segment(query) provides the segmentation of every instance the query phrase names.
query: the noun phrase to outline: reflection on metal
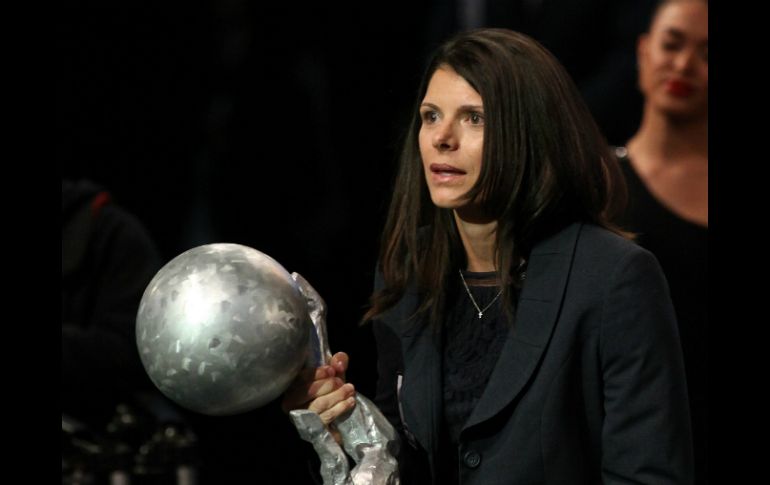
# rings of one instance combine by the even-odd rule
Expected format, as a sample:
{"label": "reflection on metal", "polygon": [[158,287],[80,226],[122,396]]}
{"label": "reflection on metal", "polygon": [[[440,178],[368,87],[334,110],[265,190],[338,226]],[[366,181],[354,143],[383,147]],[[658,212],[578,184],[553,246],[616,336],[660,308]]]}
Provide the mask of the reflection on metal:
{"label": "reflection on metal", "polygon": [[165,265],[155,276],[146,289],[139,307],[136,324],[137,345],[145,369],[154,383],[165,395],[186,408],[208,415],[230,415],[255,409],[281,395],[307,361],[308,341],[313,329],[304,299],[290,275],[277,261],[256,250],[242,245],[221,243],[200,246],[184,252]]}
{"label": "reflection on metal", "polygon": [[[313,368],[328,362],[331,357],[326,330],[326,304],[314,288],[297,273],[289,274],[279,263],[260,251],[242,245],[218,243],[196,247],[181,254],[162,267],[147,287],[140,303],[136,324],[136,339],[142,362],[150,378],[165,395],[186,408],[208,415],[230,415],[258,408],[282,394],[304,366]],[[397,465],[398,435],[376,406],[361,394],[356,395],[356,406],[333,422],[341,436],[343,447],[337,444],[317,414],[304,410],[291,411],[291,418],[303,439],[312,443],[321,458],[325,485],[395,485],[399,483]],[[357,465],[350,471],[345,451]]]}
{"label": "reflection on metal", "polygon": [[[345,452],[353,458],[357,465],[352,470],[348,471],[347,459],[341,448],[326,428],[318,415],[309,410],[295,410],[290,412],[290,416],[302,439],[311,443],[321,459],[321,473],[325,485],[399,485],[397,460],[393,457],[398,453],[399,441],[397,433],[375,405],[362,394],[357,393],[355,407],[335,420],[333,424],[340,433]],[[313,287],[296,272],[291,275],[298,284],[299,290],[305,297],[310,315],[316,334],[315,338],[311,337],[311,345],[316,347],[310,351],[311,358],[310,365],[316,367],[329,361],[331,357],[326,330],[326,309],[325,302]]]}
{"label": "reflection on metal", "polygon": [[321,461],[321,474],[325,484],[343,485],[352,483],[350,476],[347,457],[324,425],[319,415],[314,412],[304,409],[290,411],[290,416],[302,439],[312,444]]}

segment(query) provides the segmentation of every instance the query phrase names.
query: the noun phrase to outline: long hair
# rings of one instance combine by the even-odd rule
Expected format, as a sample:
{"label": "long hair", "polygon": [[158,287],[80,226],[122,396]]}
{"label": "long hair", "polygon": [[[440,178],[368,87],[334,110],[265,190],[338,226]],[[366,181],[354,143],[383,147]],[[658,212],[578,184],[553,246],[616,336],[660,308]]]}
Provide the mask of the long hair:
{"label": "long hair", "polygon": [[479,178],[467,195],[466,200],[478,200],[485,214],[497,221],[496,240],[497,266],[503,287],[504,308],[509,312],[511,293],[520,280],[521,264],[538,240],[574,221],[582,220],[594,223],[622,234],[610,221],[618,204],[625,204],[625,185],[614,158],[572,80],[557,60],[542,46],[526,35],[503,29],[477,29],[458,34],[442,45],[433,56],[424,73],[401,155],[393,193],[381,242],[379,265],[384,281],[383,288],[371,296],[371,307],[364,317],[367,321],[392,307],[403,295],[408,285],[414,284],[422,300],[416,313],[428,311],[432,323],[441,319],[454,276],[465,262],[465,253],[450,209],[441,209],[432,204],[426,183],[418,143],[420,127],[419,107],[433,73],[441,67],[449,67],[465,79],[481,95],[485,116],[483,153]]}

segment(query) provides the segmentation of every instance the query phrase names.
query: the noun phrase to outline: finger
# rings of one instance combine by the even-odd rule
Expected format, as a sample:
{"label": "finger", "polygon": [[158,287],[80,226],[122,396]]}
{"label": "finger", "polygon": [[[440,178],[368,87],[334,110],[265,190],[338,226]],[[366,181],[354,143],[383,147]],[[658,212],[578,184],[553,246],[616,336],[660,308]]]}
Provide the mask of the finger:
{"label": "finger", "polygon": [[332,377],[313,382],[308,389],[306,393],[308,400],[312,400],[328,394],[340,388],[345,384],[343,380],[337,377]]}
{"label": "finger", "polygon": [[[344,383],[339,377],[324,377],[315,381],[298,380],[294,382],[284,394],[281,406],[283,411],[287,413],[293,409],[306,408],[309,402],[316,398],[329,393],[341,387]],[[326,367],[329,369],[328,374],[334,374],[330,367]],[[316,376],[323,376],[327,373],[317,373]]]}
{"label": "finger", "polygon": [[287,393],[294,392],[298,389],[307,389],[313,381],[316,381],[335,376],[336,371],[331,365],[326,365],[316,368],[309,368],[303,369],[289,386],[285,392]]}
{"label": "finger", "polygon": [[296,388],[306,386],[312,381],[334,376],[336,374],[336,370],[331,365],[325,365],[315,368],[304,368],[300,370],[295,378],[288,387],[286,391]]}
{"label": "finger", "polygon": [[329,365],[325,365],[319,367],[315,369],[312,380],[318,380],[323,379],[328,377],[332,377],[335,375],[336,369]]}
{"label": "finger", "polygon": [[332,356],[330,362],[330,366],[335,370],[336,374],[344,379],[345,373],[348,367],[349,363],[349,356],[344,352],[338,352]]}
{"label": "finger", "polygon": [[309,402],[320,397],[330,393],[344,385],[344,381],[337,377],[330,377],[318,381],[314,381],[303,387],[298,387],[291,390],[286,393],[282,402],[283,407],[287,408],[287,412],[292,409],[306,408]]}
{"label": "finger", "polygon": [[311,402],[308,409],[320,415],[325,425],[328,424],[338,416],[354,405],[354,398],[355,390],[353,384],[347,383],[338,389],[330,393],[316,399]]}
{"label": "finger", "polygon": [[306,408],[318,414],[320,414],[330,409],[339,402],[355,394],[354,386],[350,383],[344,384],[340,386],[340,387],[331,392],[313,399]]}
{"label": "finger", "polygon": [[337,403],[329,409],[319,414],[320,418],[327,426],[331,423],[337,418],[355,406],[355,397],[351,396]]}

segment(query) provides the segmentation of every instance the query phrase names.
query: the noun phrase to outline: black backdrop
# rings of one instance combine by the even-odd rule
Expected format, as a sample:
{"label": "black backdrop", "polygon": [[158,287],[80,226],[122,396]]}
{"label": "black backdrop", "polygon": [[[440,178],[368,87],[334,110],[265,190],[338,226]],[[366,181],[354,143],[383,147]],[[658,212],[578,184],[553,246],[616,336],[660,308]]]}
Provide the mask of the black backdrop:
{"label": "black backdrop", "polygon": [[[439,38],[441,2],[390,2],[386,4],[324,2],[312,9],[292,2],[211,1],[178,3],[84,2],[59,8],[56,26],[56,155],[62,177],[87,177],[109,188],[117,202],[139,216],[155,239],[166,261],[199,243],[232,242],[248,245],[271,255],[291,271],[302,273],[326,299],[329,309],[329,333],[332,350],[345,350],[351,355],[350,379],[362,394],[373,396],[376,357],[370,329],[358,325],[371,289],[377,247],[395,167],[395,161],[426,53]],[[222,418],[188,416],[201,440],[203,483],[272,483],[278,476],[290,483],[302,483],[306,466],[300,450],[309,451],[274,404],[244,415]],[[602,12],[601,0],[584,4]],[[581,39],[600,30],[582,28]],[[560,34],[567,43],[574,37]]]}
{"label": "black backdrop", "polygon": [[[56,48],[56,152],[62,177],[87,177],[107,187],[117,202],[134,213],[145,223],[167,261],[190,247],[213,242],[235,242],[257,248],[308,279],[327,301],[331,347],[351,354],[350,379],[364,395],[373,396],[375,355],[370,329],[358,325],[371,289],[376,250],[392,179],[398,142],[419,76],[421,59],[407,33],[417,32],[407,6],[373,14],[327,1],[322,9],[311,10],[292,4],[266,6],[259,3],[234,0],[181,5],[85,4],[60,10]],[[202,483],[267,483],[279,477],[300,484],[307,466],[300,455],[308,449],[274,404],[240,416],[213,418],[191,414],[187,417],[200,439]]]}

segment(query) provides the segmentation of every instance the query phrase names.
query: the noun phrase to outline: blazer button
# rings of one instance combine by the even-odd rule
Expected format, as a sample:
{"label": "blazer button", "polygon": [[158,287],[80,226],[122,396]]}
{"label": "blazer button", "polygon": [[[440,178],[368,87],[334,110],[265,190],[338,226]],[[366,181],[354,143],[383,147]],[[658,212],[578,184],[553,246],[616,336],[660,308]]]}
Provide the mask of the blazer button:
{"label": "blazer button", "polygon": [[481,459],[481,457],[479,453],[475,451],[467,451],[463,457],[463,461],[466,466],[470,468],[475,468],[479,466]]}

